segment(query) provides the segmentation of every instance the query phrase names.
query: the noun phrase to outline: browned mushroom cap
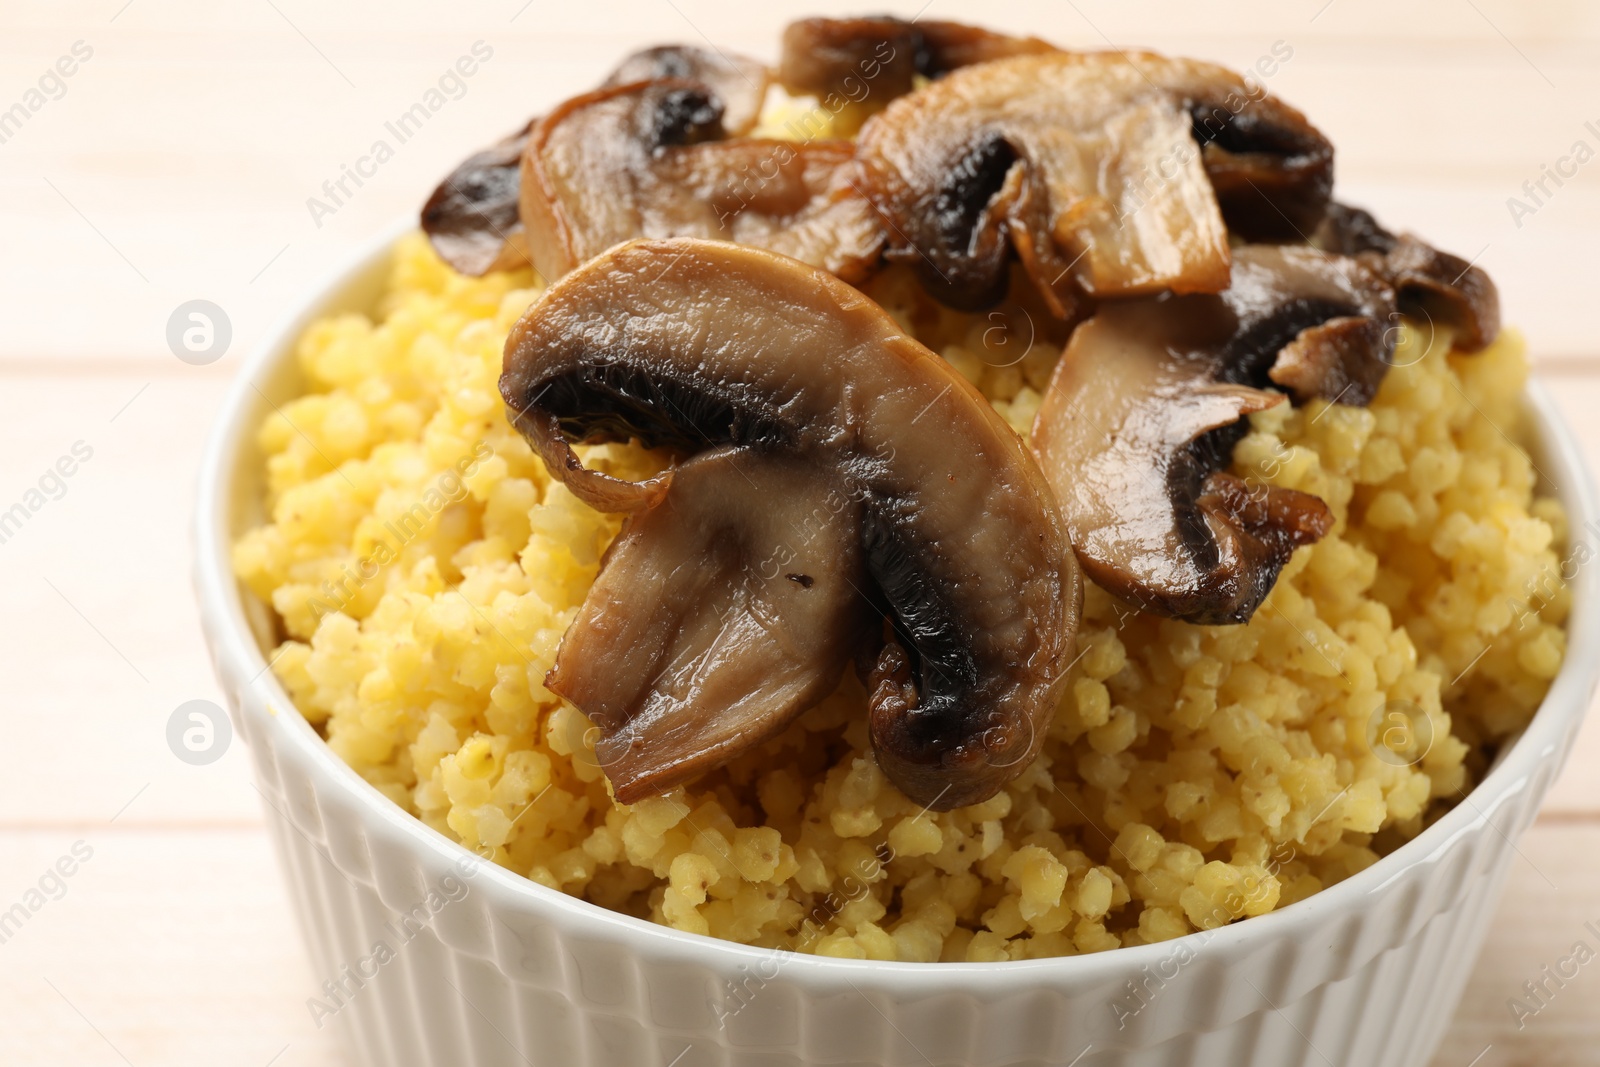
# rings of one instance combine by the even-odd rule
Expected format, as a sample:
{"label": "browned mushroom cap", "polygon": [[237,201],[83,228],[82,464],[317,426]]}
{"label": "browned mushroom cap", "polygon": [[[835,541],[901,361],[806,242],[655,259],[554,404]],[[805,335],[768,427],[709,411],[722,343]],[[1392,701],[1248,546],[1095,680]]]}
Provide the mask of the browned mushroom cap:
{"label": "browned mushroom cap", "polygon": [[687,45],[666,45],[643,50],[627,57],[600,86],[606,88],[659,79],[679,79],[704,84],[723,104],[722,124],[729,135],[740,136],[756,127],[773,74],[766,65],[744,56]]}
{"label": "browned mushroom cap", "polygon": [[915,75],[936,78],[961,67],[1015,55],[1056,51],[1053,45],[1033,37],[1019,38],[959,23],[943,21],[908,21],[890,16],[835,19],[809,18],[791,23],[783,32],[778,78],[790,92],[814,94],[827,102],[829,95],[876,108],[913,90]]}
{"label": "browned mushroom cap", "polygon": [[[529,263],[519,208],[521,157],[531,131],[539,121],[536,117],[514,135],[469,157],[441,183],[424,206],[421,217],[422,226],[438,254],[460,272],[478,277],[491,271],[513,269]],[[743,134],[755,126],[772,77],[768,68],[754,60],[686,45],[670,45],[647,49],[628,56],[602,84],[610,87],[658,78],[690,79],[706,85],[724,104],[723,126],[732,134]]]}
{"label": "browned mushroom cap", "polygon": [[1454,343],[1464,351],[1480,351],[1496,338],[1501,323],[1497,287],[1486,272],[1459,257],[1436,250],[1411,233],[1397,236],[1382,227],[1368,211],[1337,203],[1329,205],[1324,222],[1315,234],[1314,243],[1328,251],[1355,256],[1387,278],[1397,291],[1402,309],[1413,315],[1449,324],[1456,332]]}
{"label": "browned mushroom cap", "polygon": [[535,120],[522,130],[499,143],[470,156],[438,186],[421,211],[421,225],[438,255],[461,273],[473,276],[525,266],[528,260],[519,208],[521,155]]}
{"label": "browned mushroom cap", "polygon": [[862,279],[877,261],[883,235],[871,205],[850,184],[845,165],[854,158],[848,142],[799,143],[760,139],[724,140],[720,100],[700,83],[663,80],[601,90],[569,101],[537,125],[523,158],[521,211],[533,264],[546,278],[556,278],[617,243],[637,237],[697,236],[753,244],[791,256],[853,281]]}
{"label": "browned mushroom cap", "polygon": [[1357,262],[1301,247],[1249,246],[1236,250],[1232,288],[1219,296],[1164,297],[1108,303],[1075,331],[1058,367],[1033,429],[1032,444],[1063,511],[1076,552],[1087,574],[1105,589],[1143,609],[1201,624],[1246,622],[1271,589],[1293,549],[1323,537],[1333,522],[1326,505],[1314,496],[1271,486],[1249,486],[1226,472],[1234,446],[1247,430],[1242,417],[1282,402],[1284,396],[1263,390],[1290,366],[1298,390],[1358,404],[1368,401],[1393,349],[1385,325],[1394,308],[1392,291]]}
{"label": "browned mushroom cap", "polygon": [[960,308],[984,307],[1003,294],[1011,251],[1065,316],[1078,290],[1100,298],[1160,292],[1218,292],[1228,284],[1229,256],[1225,217],[1243,232],[1271,230],[1260,219],[1268,211],[1314,226],[1331,183],[1331,148],[1302,116],[1222,67],[1148,53],[1060,53],[1010,58],[970,67],[895,102],[868,122],[859,138],[868,192],[888,220],[889,257],[916,264],[933,294]]}
{"label": "browned mushroom cap", "polygon": [[[759,580],[748,595],[728,591],[738,567],[706,558],[707,577],[672,579],[670,605],[636,594],[626,580],[603,579],[596,598],[624,598],[632,613],[664,612],[671,621],[637,623],[640,644],[663,649],[650,663],[713,665],[716,685],[704,691],[630,660],[612,689],[603,680],[606,664],[582,662],[591,650],[619,648],[622,640],[579,634],[552,681],[587,699],[606,694],[592,711],[606,733],[607,770],[620,795],[632,796],[705,769],[772,727],[836,679],[828,668],[857,641],[850,626],[809,636],[765,688],[755,675],[772,671],[779,640],[754,652],[750,672],[740,665],[742,630],[712,621],[719,604],[737,603],[754,618],[815,590],[829,619],[847,614],[834,602],[842,579],[821,561],[848,568],[850,555],[836,544],[845,529],[860,554],[862,602],[870,620],[894,623],[875,672],[905,684],[874,687],[870,734],[885,773],[911,798],[941,810],[985,799],[1022,770],[1037,752],[1056,702],[1077,623],[1081,584],[1047,486],[1019,440],[975,390],[856,289],[797,261],[724,241],[632,241],[590,261],[556,284],[512,331],[500,388],[517,426],[542,455],[557,454],[566,441],[633,438],[690,453],[718,449],[716,470],[680,467],[658,505],[631,520],[638,542],[664,528],[678,539],[662,547],[631,543],[614,557],[633,574],[658,572],[690,554],[728,543],[707,528],[738,529],[738,560],[780,559],[785,543],[773,543],[802,491],[812,508],[792,536],[819,560],[795,572],[799,592]],[[584,608],[583,619],[616,619],[621,610],[610,599]],[[705,748],[680,738],[700,722],[709,723]],[[653,747],[658,720],[679,739]],[[572,471],[558,462],[551,474],[571,483]]]}

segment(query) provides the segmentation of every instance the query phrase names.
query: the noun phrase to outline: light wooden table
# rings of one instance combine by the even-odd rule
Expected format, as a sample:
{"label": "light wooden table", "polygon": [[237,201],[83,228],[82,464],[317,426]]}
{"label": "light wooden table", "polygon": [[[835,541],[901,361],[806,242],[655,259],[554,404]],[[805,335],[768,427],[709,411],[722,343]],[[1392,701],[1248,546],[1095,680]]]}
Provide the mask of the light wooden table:
{"label": "light wooden table", "polygon": [[[623,50],[649,42],[701,39],[768,56],[787,17],[817,10],[703,0],[479,0],[459,5],[295,0],[6,0],[0,11],[0,110],[40,103],[0,148],[0,511],[15,501],[79,441],[94,453],[0,553],[4,763],[0,765],[0,910],[10,906],[76,846],[93,854],[0,950],[0,1064],[324,1066],[343,1062],[333,1030],[316,1030],[304,1005],[313,988],[238,747],[206,768],[179,763],[164,741],[169,714],[188,699],[217,699],[188,588],[190,496],[197,455],[222,390],[270,319],[375,232],[415,208],[440,174],[462,155],[598,76]],[[1600,242],[1600,161],[1591,162],[1518,221],[1506,201],[1583,141],[1600,150],[1600,5],[1572,0],[1420,0],[1261,0],[1221,4],[998,0],[973,15],[1079,47],[1141,44],[1247,66],[1281,40],[1294,52],[1268,85],[1307,111],[1339,145],[1341,192],[1483,264],[1500,280],[1508,319],[1525,327],[1544,377],[1600,460],[1600,365],[1594,266]],[[1521,849],[1499,917],[1435,1067],[1600,1064],[1600,963],[1589,967],[1519,1032],[1505,1003],[1600,918],[1600,721],[1596,721]],[[305,205],[478,40],[494,54],[440,113],[320,226]],[[228,356],[208,368],[178,362],[164,341],[168,314],[193,297],[222,305],[235,331]],[[34,100],[26,93],[75,46],[88,57]],[[932,0],[928,17],[961,18],[956,0]],[[920,2],[870,3],[912,14]]]}

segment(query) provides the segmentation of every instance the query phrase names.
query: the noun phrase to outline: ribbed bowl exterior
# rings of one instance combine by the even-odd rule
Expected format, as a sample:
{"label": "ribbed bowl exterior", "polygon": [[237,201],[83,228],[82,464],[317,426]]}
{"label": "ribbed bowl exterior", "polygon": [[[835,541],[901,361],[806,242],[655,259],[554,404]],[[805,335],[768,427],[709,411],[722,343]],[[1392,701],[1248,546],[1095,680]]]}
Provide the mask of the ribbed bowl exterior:
{"label": "ribbed bowl exterior", "polygon": [[[236,728],[248,744],[269,827],[322,988],[307,991],[309,1011],[346,1033],[354,1062],[367,1067],[797,1067],[801,1065],[1167,1067],[1292,1067],[1300,1064],[1411,1067],[1426,1063],[1445,1030],[1483,940],[1522,835],[1566,758],[1594,687],[1600,630],[1593,568],[1577,574],[1567,664],[1534,722],[1469,798],[1410,843],[1359,875],[1282,911],[1177,941],[1073,958],[994,964],[888,964],[775,954],[661,928],[566,897],[480,860],[399,810],[334,756],[294,709],[262,658],[267,612],[241,592],[228,564],[231,538],[260,516],[260,461],[252,442],[261,411],[294,393],[293,344],[306,323],[326,311],[369,306],[386,270],[392,234],[310,300],[246,366],[223,412],[200,475],[196,576],[202,620]],[[1540,389],[1529,394],[1542,463],[1582,534],[1597,517],[1593,487],[1577,448]]]}

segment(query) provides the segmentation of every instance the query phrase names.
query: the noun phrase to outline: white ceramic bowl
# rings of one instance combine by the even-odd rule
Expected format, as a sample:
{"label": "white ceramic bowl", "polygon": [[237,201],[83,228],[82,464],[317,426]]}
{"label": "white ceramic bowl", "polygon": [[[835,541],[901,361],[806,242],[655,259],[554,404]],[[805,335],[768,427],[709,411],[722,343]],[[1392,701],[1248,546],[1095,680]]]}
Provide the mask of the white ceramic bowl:
{"label": "white ceramic bowl", "polygon": [[[1533,722],[1465,801],[1404,847],[1348,880],[1275,913],[1176,941],[1080,957],[994,964],[903,964],[781,955],[663,928],[568,897],[482,861],[397,808],[334,756],[294,708],[263,658],[271,633],[269,612],[235,582],[228,554],[234,536],[261,520],[262,461],[253,439],[266,409],[297,394],[294,342],[311,319],[333,311],[369,308],[383,284],[396,231],[367,251],[288,319],[238,373],[200,471],[197,525],[197,585],[204,627],[237,730],[248,742],[272,833],[323,988],[306,990],[322,1020],[346,1027],[355,1062],[372,1067],[577,1067],[846,1064],[1002,1067],[1025,1064],[1415,1067],[1428,1061],[1452,1015],[1524,832],[1570,749],[1600,667],[1600,599],[1592,566],[1577,575],[1567,662]],[[1579,449],[1542,388],[1528,394],[1540,460],[1580,530],[1600,512]]]}

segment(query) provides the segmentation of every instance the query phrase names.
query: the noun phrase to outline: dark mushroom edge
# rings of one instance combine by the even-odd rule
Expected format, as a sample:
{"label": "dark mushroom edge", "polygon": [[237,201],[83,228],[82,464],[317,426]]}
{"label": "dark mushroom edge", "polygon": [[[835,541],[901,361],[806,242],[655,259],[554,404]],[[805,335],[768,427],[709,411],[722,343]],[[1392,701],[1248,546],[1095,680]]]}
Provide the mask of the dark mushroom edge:
{"label": "dark mushroom edge", "polygon": [[[1036,754],[1058,701],[1081,605],[1081,581],[1048,485],[1020,441],[972,386],[900,329],[881,308],[829,274],[763,250],[691,238],[622,244],[570,273],[528,311],[507,342],[501,392],[518,427],[542,456],[561,455],[568,442],[633,439],[685,455],[657,501],[635,510],[559,652],[548,682],[600,725],[599,759],[623,802],[668,789],[760,742],[831,690],[848,659],[869,663],[870,735],[881,768],[908,797],[937,811],[981,802],[1022,771]],[[557,461],[551,475],[581,487],[575,468]]]}
{"label": "dark mushroom edge", "polygon": [[1220,295],[1165,296],[1106,303],[1074,332],[1053,377],[1033,429],[1031,445],[1058,499],[1077,557],[1092,581],[1143,610],[1205,625],[1246,622],[1266,597],[1295,548],[1319,540],[1333,525],[1327,505],[1315,496],[1274,486],[1248,485],[1227,471],[1234,447],[1248,429],[1244,417],[1287,399],[1267,387],[1279,386],[1301,401],[1317,397],[1348,404],[1367,404],[1378,388],[1392,353],[1395,297],[1384,280],[1356,260],[1292,246],[1245,246],[1235,251],[1232,286]]}
{"label": "dark mushroom edge", "polygon": [[855,149],[848,141],[796,141],[728,136],[721,99],[701,82],[659,79],[600,90],[566,102],[539,123],[531,133],[522,160],[520,211],[534,268],[551,281],[620,242],[640,236],[713,238],[770,249],[825,269],[849,281],[861,281],[877,264],[882,242],[881,227],[870,203],[851,184],[849,168]]}
{"label": "dark mushroom edge", "polygon": [[1396,235],[1383,228],[1368,211],[1338,203],[1331,203],[1311,242],[1327,251],[1355,257],[1388,280],[1395,287],[1402,310],[1417,318],[1450,326],[1455,346],[1465,352],[1481,351],[1499,335],[1500,313],[1497,287],[1486,272],[1460,257],[1439,251],[1412,234]]}
{"label": "dark mushroom edge", "polygon": [[1229,284],[1229,234],[1268,239],[1317,224],[1331,191],[1333,147],[1302,115],[1222,66],[1146,53],[1050,52],[1002,59],[965,68],[892,103],[863,126],[858,145],[867,191],[886,219],[890,259],[914,264],[932,293],[953,306],[970,310],[991,306],[1004,292],[1007,262],[1015,255],[1065,318],[1082,297],[1108,298],[1161,292],[1219,292]]}
{"label": "dark mushroom edge", "polygon": [[[466,159],[440,183],[421,211],[421,226],[441,258],[463,274],[474,276],[526,266],[529,262],[520,211],[521,158],[531,132],[541,119],[535,117],[516,133]],[[744,57],[689,45],[664,45],[643,50],[626,57],[601,84],[602,88],[664,78],[688,80],[704,85],[723,104],[722,122],[730,134],[743,135],[756,125],[772,76],[766,65]]]}
{"label": "dark mushroom edge", "polygon": [[[1483,349],[1499,332],[1498,292],[1484,271],[1332,199],[1333,147],[1300,113],[1227,69],[1148,53],[1075,52],[966,25],[878,18],[800,20],[786,30],[779,69],[683,45],[633,54],[604,83],[465,162],[430,198],[422,219],[436,250],[461,272],[476,274],[530,264],[555,285],[508,342],[503,392],[516,424],[558,479],[594,508],[630,515],[548,679],[602,728],[598,752],[621,800],[662,792],[759,743],[827,694],[853,659],[869,690],[872,743],[885,773],[912,798],[941,810],[987,798],[1033,758],[1076,624],[1080,565],[1102,587],[1143,610],[1203,625],[1247,622],[1295,550],[1326,535],[1334,518],[1315,495],[1244,481],[1227,472],[1250,413],[1290,400],[1368,404],[1389,367],[1399,313],[1446,326],[1460,351]],[[855,290],[885,259],[910,265],[936,301],[976,311],[1025,290],[1069,340],[1033,429],[1032,461],[981,397]],[[772,80],[854,106],[843,128],[866,120],[857,141],[749,138]],[[673,450],[681,461],[656,477],[632,483],[582,465],[572,442],[632,439]],[[998,546],[1014,589],[977,565],[973,543]],[[964,466],[950,458],[949,419],[966,445]],[[1039,534],[1027,552],[1004,540],[1025,528]],[[1054,581],[1061,609],[1054,616],[1039,589]]]}
{"label": "dark mushroom edge", "polygon": [[936,79],[956,69],[1014,55],[1057,51],[1056,47],[1034,37],[1019,38],[960,23],[935,20],[908,21],[892,16],[845,18],[805,18],[787,25],[782,35],[777,80],[791,93],[816,95],[826,104],[832,97],[875,112],[894,99],[914,91],[917,77]]}

